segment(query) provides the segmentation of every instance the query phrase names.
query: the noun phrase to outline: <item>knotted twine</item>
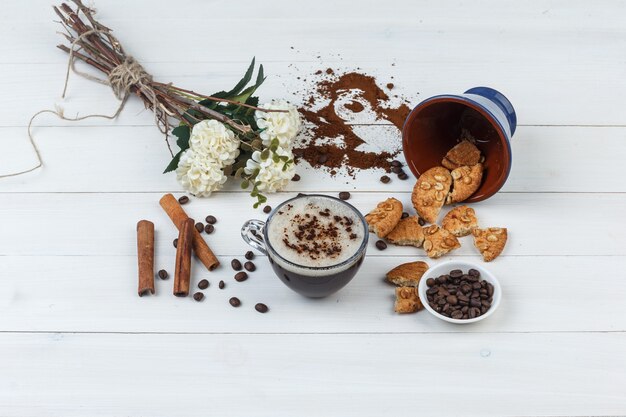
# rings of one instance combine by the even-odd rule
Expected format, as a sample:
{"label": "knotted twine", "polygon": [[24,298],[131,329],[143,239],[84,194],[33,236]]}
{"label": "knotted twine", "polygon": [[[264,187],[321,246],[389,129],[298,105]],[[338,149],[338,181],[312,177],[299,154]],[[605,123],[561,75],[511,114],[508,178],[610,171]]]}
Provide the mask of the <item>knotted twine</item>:
{"label": "knotted twine", "polygon": [[41,114],[50,113],[63,120],[75,122],[90,118],[103,118],[111,120],[117,118],[123,109],[133,86],[141,88],[143,93],[152,101],[155,119],[158,120],[156,112],[158,104],[156,94],[150,84],[152,78],[132,56],[127,55],[122,63],[113,68],[106,79],[99,78],[85,72],[80,71],[75,68],[75,45],[85,37],[95,34],[103,33],[101,30],[94,28],[83,33],[73,41],[71,45],[65,81],[62,95],[64,99],[68,84],[71,71],[84,78],[110,86],[114,94],[120,101],[118,108],[112,115],[98,114],[89,114],[84,116],[66,117],[62,108],[58,107],[54,110],[48,109],[39,111],[32,116],[28,124],[28,135],[30,143],[37,157],[37,165],[29,169],[12,173],[0,175],[0,179],[22,175],[36,170],[44,166],[40,151],[37,146],[32,135],[31,129],[33,121]]}

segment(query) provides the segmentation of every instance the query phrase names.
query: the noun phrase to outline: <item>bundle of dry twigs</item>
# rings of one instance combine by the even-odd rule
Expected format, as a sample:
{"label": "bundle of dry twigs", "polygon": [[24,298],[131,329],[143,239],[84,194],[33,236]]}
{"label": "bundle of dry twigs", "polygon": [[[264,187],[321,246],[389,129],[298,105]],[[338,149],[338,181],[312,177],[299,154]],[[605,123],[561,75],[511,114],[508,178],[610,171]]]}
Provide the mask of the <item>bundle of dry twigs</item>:
{"label": "bundle of dry twigs", "polygon": [[[94,17],[95,11],[91,8],[84,5],[81,0],[71,0],[76,6],[76,10],[65,3],[53,8],[66,32],[62,32],[70,46],[61,44],[56,47],[70,54],[64,94],[71,69],[89,79],[110,85],[117,97],[122,100],[122,104],[114,116],[118,115],[129,94],[133,93],[143,100],[145,106],[154,112],[157,126],[166,136],[166,140],[172,124],[172,119],[191,126],[202,118],[214,119],[226,124],[241,135],[249,137],[254,131],[249,124],[230,116],[228,112],[213,104],[220,103],[228,103],[238,108],[242,107],[253,110],[260,110],[257,106],[249,104],[244,101],[225,97],[204,95],[190,90],[155,81],[133,57],[127,54],[118,39],[112,34],[112,30],[97,21]],[[105,73],[107,79],[102,79],[78,70],[73,66],[76,58]],[[261,66],[259,81],[255,86],[259,86],[263,79]],[[206,106],[207,102],[214,106]]]}

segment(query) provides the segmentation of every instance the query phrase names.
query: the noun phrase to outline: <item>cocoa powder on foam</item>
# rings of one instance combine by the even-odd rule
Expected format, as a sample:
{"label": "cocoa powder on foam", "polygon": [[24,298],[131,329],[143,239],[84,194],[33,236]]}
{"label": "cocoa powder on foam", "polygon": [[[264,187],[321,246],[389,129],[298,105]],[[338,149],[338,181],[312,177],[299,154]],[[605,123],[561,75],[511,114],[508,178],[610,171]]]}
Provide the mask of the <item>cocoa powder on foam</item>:
{"label": "cocoa powder on foam", "polygon": [[[378,86],[374,77],[356,72],[350,72],[339,75],[329,68],[325,71],[318,71],[314,74],[321,77],[305,100],[305,105],[299,109],[306,121],[313,125],[309,133],[313,136],[297,144],[294,153],[297,159],[303,159],[313,166],[328,168],[332,176],[338,168],[345,167],[349,175],[355,176],[355,169],[380,168],[390,172],[390,162],[401,150],[400,132],[405,119],[411,110],[404,102],[396,107],[390,106],[390,97]],[[336,112],[335,106],[338,99],[347,92],[368,103],[378,120],[388,120],[398,129],[397,140],[390,141],[385,152],[371,152],[356,150],[357,147],[365,142]],[[352,101],[344,106],[354,113],[364,111],[363,105],[357,101]],[[318,101],[329,101],[319,109],[314,109]],[[341,142],[328,143],[328,138],[341,138]]]}

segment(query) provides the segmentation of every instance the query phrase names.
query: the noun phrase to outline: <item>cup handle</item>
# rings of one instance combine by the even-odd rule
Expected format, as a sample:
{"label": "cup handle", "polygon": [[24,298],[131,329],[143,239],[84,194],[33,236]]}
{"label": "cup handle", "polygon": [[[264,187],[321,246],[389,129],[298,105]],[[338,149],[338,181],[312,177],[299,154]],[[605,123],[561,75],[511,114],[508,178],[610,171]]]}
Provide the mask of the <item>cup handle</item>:
{"label": "cup handle", "polygon": [[265,225],[265,222],[256,219],[252,219],[245,222],[241,230],[241,235],[244,241],[249,245],[260,252],[264,255],[267,255],[267,251],[264,244],[262,234],[263,236],[263,229]]}

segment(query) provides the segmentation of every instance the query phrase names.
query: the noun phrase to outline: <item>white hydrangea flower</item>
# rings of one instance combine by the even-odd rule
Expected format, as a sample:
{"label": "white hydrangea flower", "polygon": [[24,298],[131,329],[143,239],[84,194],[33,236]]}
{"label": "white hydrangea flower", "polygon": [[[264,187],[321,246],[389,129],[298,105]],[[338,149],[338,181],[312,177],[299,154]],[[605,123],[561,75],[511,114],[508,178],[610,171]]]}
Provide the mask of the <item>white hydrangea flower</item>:
{"label": "white hydrangea flower", "polygon": [[190,137],[190,148],[197,154],[202,154],[219,164],[220,168],[235,163],[235,159],[239,154],[239,141],[231,130],[227,129],[224,124],[216,120],[203,120],[194,125]]}
{"label": "white hydrangea flower", "polygon": [[261,130],[260,135],[264,146],[268,147],[273,139],[278,139],[280,148],[288,150],[292,149],[293,141],[301,127],[301,119],[296,107],[288,102],[274,100],[260,107],[270,110],[286,110],[289,112],[265,112],[257,110],[255,113],[255,118],[258,126]]}
{"label": "white hydrangea flower", "polygon": [[[265,161],[261,160],[261,151],[255,151],[247,162],[244,172],[249,175],[259,168],[259,172],[254,181],[259,181],[260,183],[257,187],[259,191],[271,193],[284,189],[295,174],[295,163],[290,163],[287,169],[282,171],[285,164],[282,160],[276,163],[271,156]],[[276,153],[280,156],[286,156],[293,160],[293,155],[290,151],[279,148]]]}
{"label": "white hydrangea flower", "polygon": [[191,148],[183,152],[176,170],[177,179],[185,190],[189,191],[193,195],[200,197],[208,197],[213,192],[221,189],[227,178],[222,170],[222,166],[202,153],[197,153]]}

